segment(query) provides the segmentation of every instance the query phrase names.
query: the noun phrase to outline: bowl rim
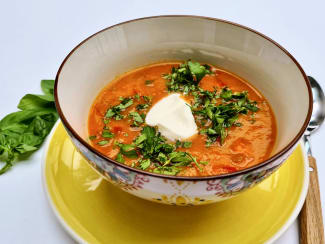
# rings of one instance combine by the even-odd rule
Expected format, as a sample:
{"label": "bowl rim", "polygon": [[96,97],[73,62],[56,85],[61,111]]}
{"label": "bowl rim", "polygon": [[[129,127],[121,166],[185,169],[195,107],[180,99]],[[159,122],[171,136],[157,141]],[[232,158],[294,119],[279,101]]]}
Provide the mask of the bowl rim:
{"label": "bowl rim", "polygon": [[[57,72],[54,87],[54,91],[55,105],[61,120],[65,128],[69,130],[76,139],[84,146],[93,153],[97,155],[101,158],[115,165],[139,174],[165,179],[191,181],[200,181],[222,179],[236,176],[248,173],[264,167],[265,166],[277,160],[287,153],[297,144],[307,128],[309,122],[312,114],[313,104],[312,90],[307,76],[299,63],[288,51],[275,41],[267,36],[251,28],[229,21],[221,19],[210,17],[194,15],[159,15],[155,16],[150,16],[133,19],[115,24],[105,28],[89,36],[72,49],[62,62]],[[61,72],[66,62],[73,53],[86,42],[93,37],[103,32],[115,27],[133,22],[150,19],[154,19],[155,18],[192,18],[208,20],[227,24],[238,27],[256,34],[270,42],[276,46],[281,50],[295,63],[302,75],[305,81],[308,93],[309,101],[307,116],[300,130],[292,140],[276,154],[258,164],[242,170],[231,173],[208,176],[198,176],[194,177],[190,176],[175,176],[159,174],[145,171],[120,163],[102,154],[79,136],[69,123],[62,112],[58,97],[58,84]]]}

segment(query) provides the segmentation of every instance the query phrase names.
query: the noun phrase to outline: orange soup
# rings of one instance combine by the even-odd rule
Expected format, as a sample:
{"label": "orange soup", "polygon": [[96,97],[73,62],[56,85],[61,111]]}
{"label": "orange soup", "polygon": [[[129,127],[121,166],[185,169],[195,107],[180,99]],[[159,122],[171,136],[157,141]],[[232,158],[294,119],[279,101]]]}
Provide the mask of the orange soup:
{"label": "orange soup", "polygon": [[[126,73],[108,84],[99,94],[95,100],[90,111],[88,124],[90,141],[93,147],[108,157],[127,165],[147,171],[161,174],[183,176],[208,176],[235,172],[255,165],[267,159],[270,155],[274,145],[276,136],[276,127],[274,115],[269,104],[260,92],[243,79],[229,72],[210,65],[189,61],[185,62],[166,62],[149,65]],[[146,116],[154,105],[173,93],[181,94],[181,98],[185,100],[193,116],[197,129],[197,133],[187,138],[178,140],[171,140],[163,135],[157,126],[149,126],[146,122]]]}

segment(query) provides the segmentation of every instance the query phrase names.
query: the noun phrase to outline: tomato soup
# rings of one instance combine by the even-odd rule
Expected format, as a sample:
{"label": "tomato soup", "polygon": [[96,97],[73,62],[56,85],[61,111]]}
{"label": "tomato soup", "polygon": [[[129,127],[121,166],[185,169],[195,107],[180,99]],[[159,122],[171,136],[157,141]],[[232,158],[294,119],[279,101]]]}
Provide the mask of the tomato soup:
{"label": "tomato soup", "polygon": [[[106,86],[96,98],[90,110],[88,124],[90,144],[106,156],[124,164],[147,171],[162,174],[182,176],[209,176],[235,172],[258,164],[270,157],[276,138],[276,123],[271,107],[263,95],[245,80],[229,72],[210,65],[205,65],[189,61],[187,62],[162,62],[135,69],[120,76]],[[181,98],[185,100],[191,109],[198,131],[195,135],[183,140],[170,140],[162,135],[157,127],[147,125],[145,117],[153,106],[172,93],[181,94]]]}

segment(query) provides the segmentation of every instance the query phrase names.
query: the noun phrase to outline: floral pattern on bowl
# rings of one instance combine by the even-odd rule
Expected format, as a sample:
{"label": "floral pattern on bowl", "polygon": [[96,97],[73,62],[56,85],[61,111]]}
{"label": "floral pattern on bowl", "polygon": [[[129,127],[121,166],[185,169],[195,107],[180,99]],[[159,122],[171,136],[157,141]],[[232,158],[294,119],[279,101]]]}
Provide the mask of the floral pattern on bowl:
{"label": "floral pattern on bowl", "polygon": [[77,150],[81,153],[94,169],[98,171],[105,179],[129,193],[142,198],[152,201],[165,204],[185,206],[186,205],[199,205],[212,203],[228,199],[254,186],[269,176],[280,167],[292,152],[295,147],[290,150],[282,157],[268,165],[246,173],[219,179],[203,180],[173,180],[141,174],[116,165],[108,161],[103,159],[91,151],[81,143],[69,132],[70,137]]}

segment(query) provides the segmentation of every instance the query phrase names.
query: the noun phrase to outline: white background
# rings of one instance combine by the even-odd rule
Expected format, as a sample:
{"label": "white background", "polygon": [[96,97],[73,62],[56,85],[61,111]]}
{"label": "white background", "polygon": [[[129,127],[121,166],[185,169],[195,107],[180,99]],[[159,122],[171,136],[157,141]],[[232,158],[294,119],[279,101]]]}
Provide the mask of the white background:
{"label": "white background", "polygon": [[[45,78],[49,79],[54,78],[61,62],[71,49],[88,36],[108,26],[131,19],[140,17],[165,14],[189,14],[207,16],[225,19],[245,25],[263,33],[275,40],[288,50],[298,61],[302,66],[307,74],[315,77],[325,89],[325,26],[324,1],[231,1],[206,1],[202,0],[190,1],[170,0],[158,1],[74,1],[60,0],[52,1],[40,0],[18,1],[0,1],[0,118],[11,112],[16,111],[16,107],[20,98],[27,93],[40,93],[40,80]],[[28,160],[18,164],[9,172],[0,177],[0,243],[69,243],[74,242],[63,230],[50,210],[43,191],[41,181],[41,149]],[[325,126],[312,136],[312,149],[318,163],[323,207],[325,202],[325,152],[324,148]],[[295,225],[275,243],[291,244],[298,243],[296,226]]]}

